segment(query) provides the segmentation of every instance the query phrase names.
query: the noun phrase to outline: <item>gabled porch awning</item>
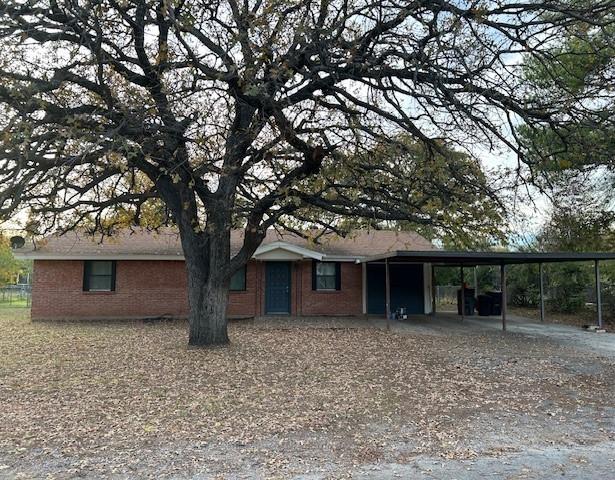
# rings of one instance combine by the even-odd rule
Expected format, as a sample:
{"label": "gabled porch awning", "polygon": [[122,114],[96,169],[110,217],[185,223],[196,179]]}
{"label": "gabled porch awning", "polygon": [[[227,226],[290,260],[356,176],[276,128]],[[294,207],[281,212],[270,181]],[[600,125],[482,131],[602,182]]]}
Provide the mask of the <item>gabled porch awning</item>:
{"label": "gabled porch awning", "polygon": [[257,260],[287,260],[312,259],[320,261],[324,259],[324,254],[316,251],[282,241],[278,241],[259,246],[253,255],[253,258]]}

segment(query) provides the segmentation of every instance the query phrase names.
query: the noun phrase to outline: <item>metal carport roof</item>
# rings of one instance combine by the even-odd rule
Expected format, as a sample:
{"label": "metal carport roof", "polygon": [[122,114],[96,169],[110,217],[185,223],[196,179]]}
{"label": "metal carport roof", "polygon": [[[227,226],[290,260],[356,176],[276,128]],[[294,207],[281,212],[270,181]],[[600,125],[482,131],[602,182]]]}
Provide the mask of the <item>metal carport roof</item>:
{"label": "metal carport roof", "polygon": [[[550,263],[586,261],[594,261],[597,314],[597,323],[599,327],[603,328],[599,262],[603,260],[615,260],[615,252],[508,252],[486,251],[481,252],[436,250],[430,251],[418,251],[400,250],[363,258],[356,263],[386,262],[386,316],[390,318],[390,297],[388,265],[391,261],[398,262],[429,263],[432,267],[432,284],[434,276],[434,267],[439,266],[461,267],[462,285],[464,284],[463,267],[470,267],[495,265],[500,266],[502,298],[502,328],[506,330],[506,266],[520,264],[540,264],[540,308],[541,320],[544,320],[545,313],[544,306],[544,292],[543,263]],[[461,295],[462,320],[465,312],[464,302],[465,295]],[[435,289],[431,288],[433,305],[432,312],[435,312]]]}
{"label": "metal carport roof", "polygon": [[361,259],[360,263],[374,262],[387,260],[427,263],[444,266],[507,265],[536,263],[534,264],[579,261],[615,260],[615,252],[508,252],[484,251],[480,252],[436,250],[430,251],[408,251],[404,250],[390,252]]}

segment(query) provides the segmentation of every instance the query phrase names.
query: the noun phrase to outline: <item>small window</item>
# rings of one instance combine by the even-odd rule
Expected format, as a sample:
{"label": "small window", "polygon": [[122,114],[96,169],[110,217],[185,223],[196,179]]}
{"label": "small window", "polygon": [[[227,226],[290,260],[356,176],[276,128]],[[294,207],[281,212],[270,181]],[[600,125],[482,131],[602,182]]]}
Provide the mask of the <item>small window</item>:
{"label": "small window", "polygon": [[115,261],[84,261],[84,274],[83,291],[115,291],[116,263]]}
{"label": "small window", "polygon": [[336,262],[314,262],[313,267],[313,290],[340,290],[340,264]]}
{"label": "small window", "polygon": [[246,265],[235,272],[232,276],[230,282],[230,291],[246,291]]}

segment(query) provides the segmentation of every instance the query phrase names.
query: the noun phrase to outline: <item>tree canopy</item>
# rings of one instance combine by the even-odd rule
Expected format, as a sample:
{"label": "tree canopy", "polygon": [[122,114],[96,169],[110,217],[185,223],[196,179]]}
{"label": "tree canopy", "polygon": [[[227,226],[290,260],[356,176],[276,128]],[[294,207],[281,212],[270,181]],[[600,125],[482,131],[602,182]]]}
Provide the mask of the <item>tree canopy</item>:
{"label": "tree canopy", "polygon": [[545,126],[521,125],[519,131],[530,165],[537,170],[548,174],[551,179],[558,179],[557,173],[563,171],[581,171],[602,166],[615,171],[615,42],[615,26],[611,23],[600,29],[579,19],[560,40],[550,45],[543,56],[528,56],[524,65],[524,80],[530,88],[527,101],[532,102],[538,99],[541,103],[544,98],[557,99],[571,109],[588,107],[594,109],[594,114],[575,119],[572,115],[568,125],[561,129],[550,129]]}

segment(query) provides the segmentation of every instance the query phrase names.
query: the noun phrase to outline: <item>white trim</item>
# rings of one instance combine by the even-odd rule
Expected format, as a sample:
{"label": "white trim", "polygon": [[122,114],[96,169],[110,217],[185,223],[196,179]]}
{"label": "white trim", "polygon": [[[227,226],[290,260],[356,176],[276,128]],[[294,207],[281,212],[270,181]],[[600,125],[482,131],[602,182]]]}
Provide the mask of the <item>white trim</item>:
{"label": "white trim", "polygon": [[366,263],[362,263],[362,312],[365,316],[367,313],[367,273],[366,268],[367,270],[367,265]]}
{"label": "white trim", "polygon": [[343,256],[330,256],[325,254],[323,258],[323,261],[332,262],[345,262],[360,263],[360,257],[352,256],[353,257]]}
{"label": "white trim", "polygon": [[[310,258],[321,261],[324,257],[324,254],[305,248],[281,241],[277,241],[269,244],[263,245],[257,248],[253,255],[253,258],[258,259],[268,253],[277,250],[281,250],[292,253],[304,258]],[[271,255],[266,259],[271,260]]]}

